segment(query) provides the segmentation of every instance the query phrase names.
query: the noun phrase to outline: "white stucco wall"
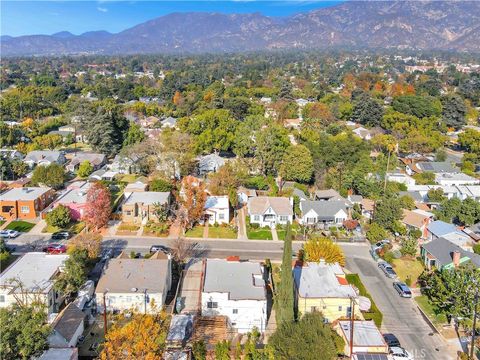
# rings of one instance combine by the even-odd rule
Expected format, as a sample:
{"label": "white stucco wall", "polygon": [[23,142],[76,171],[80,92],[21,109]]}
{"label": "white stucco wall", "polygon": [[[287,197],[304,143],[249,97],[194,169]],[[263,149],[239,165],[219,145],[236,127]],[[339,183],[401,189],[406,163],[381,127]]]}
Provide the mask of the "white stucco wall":
{"label": "white stucco wall", "polygon": [[[105,300],[108,311],[125,311],[134,310],[143,313],[145,310],[145,298],[143,292],[137,293],[112,293],[108,292],[105,296]],[[147,293],[147,313],[155,312],[152,306],[152,299],[157,311],[161,309],[165,301],[166,293]],[[98,308],[103,310],[103,293],[95,293]]]}

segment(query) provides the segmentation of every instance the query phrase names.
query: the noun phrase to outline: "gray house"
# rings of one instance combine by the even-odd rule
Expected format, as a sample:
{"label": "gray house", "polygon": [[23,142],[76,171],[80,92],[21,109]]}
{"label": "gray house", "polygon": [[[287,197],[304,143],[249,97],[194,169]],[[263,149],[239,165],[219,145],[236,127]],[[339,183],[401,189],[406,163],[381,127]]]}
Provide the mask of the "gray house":
{"label": "gray house", "polygon": [[306,225],[311,225],[323,227],[336,226],[341,226],[345,220],[349,219],[349,212],[344,200],[318,201],[301,201],[299,205],[301,212],[301,217],[299,220],[300,223]]}
{"label": "gray house", "polygon": [[217,172],[219,168],[223,166],[225,163],[225,159],[215,153],[199,157],[198,160],[198,175],[202,176],[203,175],[213,172]]}
{"label": "gray house", "polygon": [[93,167],[94,171],[100,169],[106,162],[106,158],[104,154],[83,152],[78,152],[72,159],[66,167],[67,170],[71,172],[78,170],[80,164],[88,160]]}
{"label": "gray house", "polygon": [[29,152],[23,161],[31,168],[35,166],[43,165],[46,166],[55,163],[62,165],[66,162],[66,159],[64,153],[60,151],[42,150],[38,150]]}

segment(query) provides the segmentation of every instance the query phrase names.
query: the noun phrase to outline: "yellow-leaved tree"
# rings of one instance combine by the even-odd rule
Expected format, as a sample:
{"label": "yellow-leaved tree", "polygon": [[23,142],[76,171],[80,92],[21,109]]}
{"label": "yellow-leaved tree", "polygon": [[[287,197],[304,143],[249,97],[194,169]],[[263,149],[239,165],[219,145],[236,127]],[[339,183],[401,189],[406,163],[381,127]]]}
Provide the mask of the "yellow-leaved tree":
{"label": "yellow-leaved tree", "polygon": [[136,359],[149,360],[160,359],[165,346],[165,342],[169,326],[169,316],[163,311],[156,314],[134,314],[128,323],[120,321],[109,329],[103,349],[100,355],[100,360],[119,360]]}
{"label": "yellow-leaved tree", "polygon": [[341,266],[345,266],[345,256],[340,246],[335,243],[330,239],[325,237],[316,237],[310,239],[305,243],[304,248],[304,257],[305,261],[318,262],[322,259],[327,263],[333,263],[338,262]]}

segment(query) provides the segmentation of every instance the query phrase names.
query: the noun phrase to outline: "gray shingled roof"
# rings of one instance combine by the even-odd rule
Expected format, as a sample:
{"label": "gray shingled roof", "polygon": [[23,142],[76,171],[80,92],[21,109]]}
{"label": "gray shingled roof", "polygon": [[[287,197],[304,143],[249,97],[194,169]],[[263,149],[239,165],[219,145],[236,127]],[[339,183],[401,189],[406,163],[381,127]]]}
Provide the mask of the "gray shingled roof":
{"label": "gray shingled roof", "polygon": [[459,246],[444,238],[439,238],[421,246],[438,260],[442,265],[449,265],[452,261],[452,255],[454,251],[459,251],[461,255],[461,258],[466,257],[470,258],[471,261],[477,268],[480,267],[480,256],[472,252],[467,251],[463,249]]}
{"label": "gray shingled roof", "polygon": [[52,327],[54,331],[58,333],[68,342],[70,342],[79,326],[85,319],[85,315],[74,303],[70,303],[60,314],[55,321]]}
{"label": "gray shingled roof", "polygon": [[427,171],[437,173],[455,173],[459,172],[459,169],[453,166],[451,163],[447,162],[419,162],[415,165],[423,171]]}
{"label": "gray shingled roof", "polygon": [[124,204],[133,204],[137,203],[150,204],[160,203],[161,204],[166,204],[168,201],[171,192],[154,192],[148,191],[146,192],[133,192],[126,200]]}
{"label": "gray shingled roof", "polygon": [[302,212],[302,216],[309,212],[310,210],[314,210],[320,220],[330,220],[335,219],[335,215],[340,210],[347,212],[345,201],[332,200],[330,201],[304,201],[300,203],[300,207]]}

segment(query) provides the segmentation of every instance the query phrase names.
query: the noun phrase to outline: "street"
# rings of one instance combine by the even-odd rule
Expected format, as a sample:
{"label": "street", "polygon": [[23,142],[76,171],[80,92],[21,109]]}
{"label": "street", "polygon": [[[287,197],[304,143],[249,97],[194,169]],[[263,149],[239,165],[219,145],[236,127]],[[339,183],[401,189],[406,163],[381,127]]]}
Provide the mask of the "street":
{"label": "street", "polygon": [[[346,268],[350,272],[359,274],[362,281],[368,290],[383,315],[382,333],[395,333],[403,346],[414,355],[416,359],[446,360],[454,358],[455,354],[447,347],[447,343],[437,334],[432,329],[420,313],[414,300],[399,297],[392,285],[393,280],[389,279],[378,269],[377,264],[370,256],[368,244],[352,243],[340,243],[345,253],[347,259]],[[242,259],[281,261],[283,250],[283,241],[247,240],[217,239],[201,239],[191,241],[198,244],[196,250],[199,257],[217,258],[224,258],[228,256],[238,256]],[[175,239],[144,237],[104,237],[102,247],[112,249],[117,253],[121,251],[147,253],[152,245],[165,245],[171,247]],[[30,244],[37,244],[37,251],[49,237],[43,236],[37,236],[23,235],[18,238],[9,240],[9,245],[15,245],[17,251],[32,251]],[[296,241],[292,246],[295,253],[301,248],[302,244]]]}

